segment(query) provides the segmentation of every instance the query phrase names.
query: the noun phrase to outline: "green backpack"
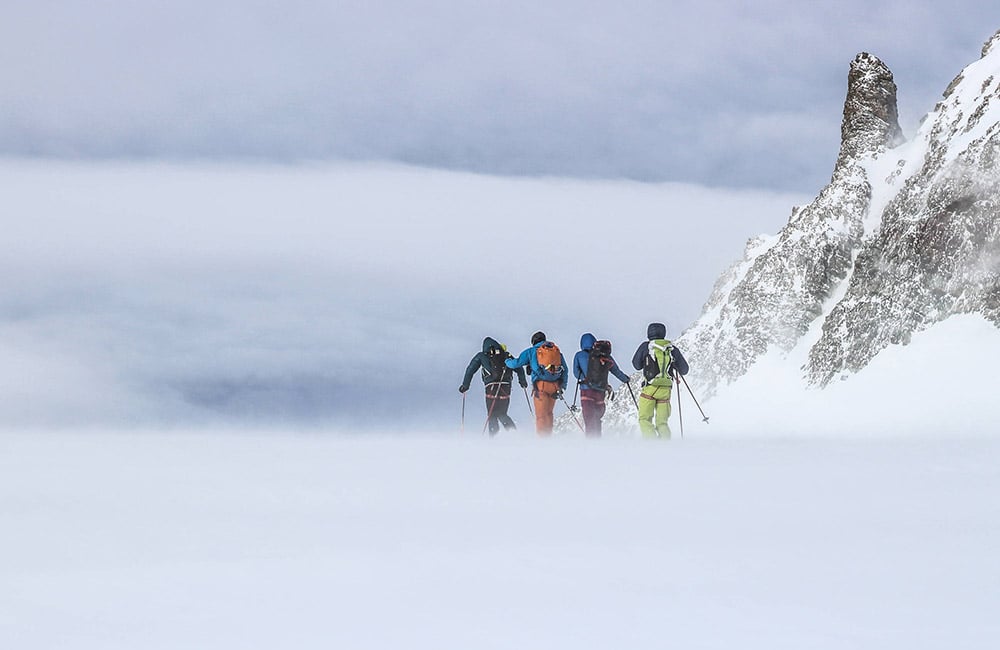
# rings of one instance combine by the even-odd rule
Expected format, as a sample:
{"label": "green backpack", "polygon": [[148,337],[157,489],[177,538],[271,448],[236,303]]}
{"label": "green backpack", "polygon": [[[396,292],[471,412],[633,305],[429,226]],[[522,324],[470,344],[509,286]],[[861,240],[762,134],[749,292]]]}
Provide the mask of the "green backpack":
{"label": "green backpack", "polygon": [[648,341],[648,351],[643,368],[643,374],[647,385],[672,387],[672,380],[669,372],[671,361],[671,354],[672,346],[669,340],[663,339],[656,339]]}

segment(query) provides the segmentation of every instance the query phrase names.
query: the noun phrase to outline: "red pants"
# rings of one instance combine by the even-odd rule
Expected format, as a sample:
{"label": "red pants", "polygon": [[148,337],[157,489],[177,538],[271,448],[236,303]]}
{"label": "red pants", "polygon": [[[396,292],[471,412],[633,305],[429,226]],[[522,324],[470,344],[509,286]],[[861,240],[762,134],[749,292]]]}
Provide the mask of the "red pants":
{"label": "red pants", "polygon": [[581,390],[581,405],[585,428],[585,433],[587,436],[600,437],[602,433],[602,419],[606,409],[606,405],[605,401],[606,395],[604,391],[586,388]]}

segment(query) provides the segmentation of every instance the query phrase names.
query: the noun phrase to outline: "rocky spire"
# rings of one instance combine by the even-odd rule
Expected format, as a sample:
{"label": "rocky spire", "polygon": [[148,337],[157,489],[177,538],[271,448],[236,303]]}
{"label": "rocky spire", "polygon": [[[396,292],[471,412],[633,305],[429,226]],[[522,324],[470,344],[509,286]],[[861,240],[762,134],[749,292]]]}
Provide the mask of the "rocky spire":
{"label": "rocky spire", "polygon": [[848,91],[844,106],[841,134],[842,139],[838,162],[838,166],[861,155],[880,152],[902,143],[904,139],[898,123],[896,88],[891,71],[880,59],[866,52],[857,55],[851,63],[848,78]]}
{"label": "rocky spire", "polygon": [[871,187],[863,161],[902,141],[897,118],[896,89],[890,70],[877,57],[861,52],[850,65],[842,128],[843,140],[831,181],[810,204],[794,210],[786,225],[776,237],[750,242],[744,260],[733,267],[716,287],[699,321],[682,335],[682,349],[698,362],[691,367],[697,381],[707,393],[736,379],[771,349],[786,353],[796,346],[822,312],[832,293],[849,274],[855,251],[860,248],[871,197]]}
{"label": "rocky spire", "polygon": [[906,344],[913,334],[958,313],[978,313],[1000,326],[1000,177],[1000,31],[983,47],[983,57],[958,74],[915,138],[921,149],[919,155],[909,154],[909,163],[901,160],[878,191],[889,199],[878,219],[879,227],[858,252],[847,292],[825,318],[820,339],[811,348],[806,369],[810,382],[822,385],[863,369],[880,351],[893,344]]}

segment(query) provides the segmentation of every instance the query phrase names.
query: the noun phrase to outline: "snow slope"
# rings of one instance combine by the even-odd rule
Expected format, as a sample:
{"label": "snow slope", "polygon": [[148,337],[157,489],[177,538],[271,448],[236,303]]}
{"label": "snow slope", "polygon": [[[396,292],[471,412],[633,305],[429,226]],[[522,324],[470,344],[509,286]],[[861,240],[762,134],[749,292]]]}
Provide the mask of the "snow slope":
{"label": "snow slope", "polygon": [[1000,561],[995,548],[1000,535],[1000,440],[945,437],[874,440],[750,438],[723,443],[694,439],[666,445],[610,440],[456,437],[351,437],[227,434],[126,434],[0,434],[0,647],[22,650],[108,650],[316,648],[540,649],[649,648],[840,650],[844,648],[992,650],[1000,641]]}

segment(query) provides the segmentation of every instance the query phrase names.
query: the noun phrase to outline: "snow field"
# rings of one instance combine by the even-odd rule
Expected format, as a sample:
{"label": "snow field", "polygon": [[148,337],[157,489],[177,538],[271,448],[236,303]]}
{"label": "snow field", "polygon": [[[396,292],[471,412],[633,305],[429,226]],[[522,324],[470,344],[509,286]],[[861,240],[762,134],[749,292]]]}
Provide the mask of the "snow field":
{"label": "snow field", "polygon": [[632,440],[539,439],[525,433],[489,440],[476,434],[428,436],[274,435],[232,433],[0,433],[0,584],[0,646],[19,649],[302,648],[908,648],[994,648],[1000,638],[1000,559],[995,552],[1000,533],[1000,441],[983,438],[840,439]]}

